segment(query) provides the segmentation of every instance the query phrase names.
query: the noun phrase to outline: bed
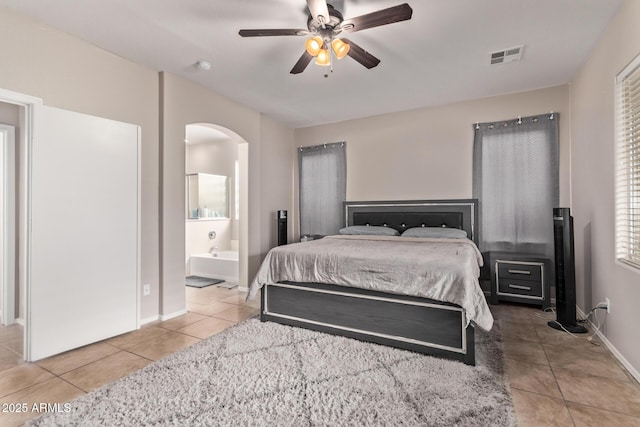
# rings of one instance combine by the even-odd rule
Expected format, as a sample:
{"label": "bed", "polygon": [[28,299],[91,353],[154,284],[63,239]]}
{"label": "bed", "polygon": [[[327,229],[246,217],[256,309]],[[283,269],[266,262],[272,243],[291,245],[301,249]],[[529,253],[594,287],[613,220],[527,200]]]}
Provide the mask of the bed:
{"label": "bed", "polygon": [[491,329],[493,319],[478,281],[482,258],[477,248],[477,199],[459,199],[455,200],[436,200],[344,203],[345,228],[384,227],[384,231],[425,229],[433,227],[450,230],[464,230],[469,239],[378,236],[327,236],[323,239],[277,247],[269,252],[250,287],[249,298],[261,294],[261,320],[291,325],[457,360],[471,365],[475,364],[474,328]]}

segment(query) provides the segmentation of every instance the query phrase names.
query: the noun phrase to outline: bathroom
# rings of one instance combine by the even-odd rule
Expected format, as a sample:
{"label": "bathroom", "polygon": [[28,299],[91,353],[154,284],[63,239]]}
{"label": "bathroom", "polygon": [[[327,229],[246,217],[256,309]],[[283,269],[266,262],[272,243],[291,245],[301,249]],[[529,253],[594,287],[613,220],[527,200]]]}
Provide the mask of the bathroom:
{"label": "bathroom", "polygon": [[239,272],[238,266],[239,218],[239,141],[237,137],[230,136],[221,128],[206,124],[191,124],[186,127],[185,150],[185,169],[186,173],[185,186],[185,268],[186,276],[196,276],[218,279],[237,284]]}

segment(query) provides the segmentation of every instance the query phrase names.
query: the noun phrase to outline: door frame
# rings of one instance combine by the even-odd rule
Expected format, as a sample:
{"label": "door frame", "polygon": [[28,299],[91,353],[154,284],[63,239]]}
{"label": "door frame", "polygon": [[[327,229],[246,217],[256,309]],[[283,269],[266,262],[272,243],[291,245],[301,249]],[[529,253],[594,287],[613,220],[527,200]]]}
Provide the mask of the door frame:
{"label": "door frame", "polygon": [[25,180],[25,192],[22,205],[21,205],[19,221],[27,227],[26,240],[21,246],[20,257],[20,264],[25,272],[25,281],[24,285],[25,295],[24,332],[24,339],[23,356],[26,362],[31,361],[30,340],[31,336],[29,319],[30,315],[30,261],[29,238],[31,219],[31,182],[30,178],[31,170],[31,157],[33,130],[34,114],[35,105],[43,105],[42,99],[28,95],[0,88],[0,102],[14,104],[24,108],[24,118],[23,120],[24,128],[21,127],[21,140],[24,144],[24,149],[22,153],[26,154],[20,158],[21,166],[20,176]]}
{"label": "door frame", "polygon": [[2,316],[1,323],[6,326],[15,323],[16,292],[15,246],[16,240],[15,202],[16,196],[15,181],[15,126],[0,124],[0,132],[3,136],[0,151],[0,161],[2,165],[2,184],[0,188],[0,198],[2,205],[0,215],[1,219],[2,241],[0,245],[0,288],[2,292]]}

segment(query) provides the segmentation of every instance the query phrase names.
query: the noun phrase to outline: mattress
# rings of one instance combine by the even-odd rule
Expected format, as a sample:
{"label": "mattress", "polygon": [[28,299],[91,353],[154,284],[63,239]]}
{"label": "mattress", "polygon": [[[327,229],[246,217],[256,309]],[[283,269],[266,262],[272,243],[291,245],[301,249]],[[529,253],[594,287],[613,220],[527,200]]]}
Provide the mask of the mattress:
{"label": "mattress", "polygon": [[286,281],[310,283],[324,283],[426,298],[458,305],[465,309],[468,320],[485,330],[491,330],[493,319],[478,280],[482,263],[482,257],[476,245],[469,239],[417,238],[389,236],[326,236],[322,239],[276,247],[269,251],[250,287],[249,299],[255,297],[263,285]]}

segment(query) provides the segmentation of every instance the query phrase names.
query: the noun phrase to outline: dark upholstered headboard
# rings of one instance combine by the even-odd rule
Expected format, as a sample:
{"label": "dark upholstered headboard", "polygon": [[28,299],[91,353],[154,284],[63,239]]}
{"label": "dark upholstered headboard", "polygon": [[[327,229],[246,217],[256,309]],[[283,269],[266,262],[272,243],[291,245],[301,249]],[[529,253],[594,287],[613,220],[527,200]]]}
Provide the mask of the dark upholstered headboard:
{"label": "dark upholstered headboard", "polygon": [[477,226],[478,212],[477,199],[457,199],[453,200],[423,200],[401,201],[364,201],[360,202],[352,201],[344,202],[345,216],[345,226],[358,225],[385,226],[394,228],[401,233],[408,228],[419,227],[445,227],[461,229],[467,231],[467,236],[477,244],[478,240]]}

